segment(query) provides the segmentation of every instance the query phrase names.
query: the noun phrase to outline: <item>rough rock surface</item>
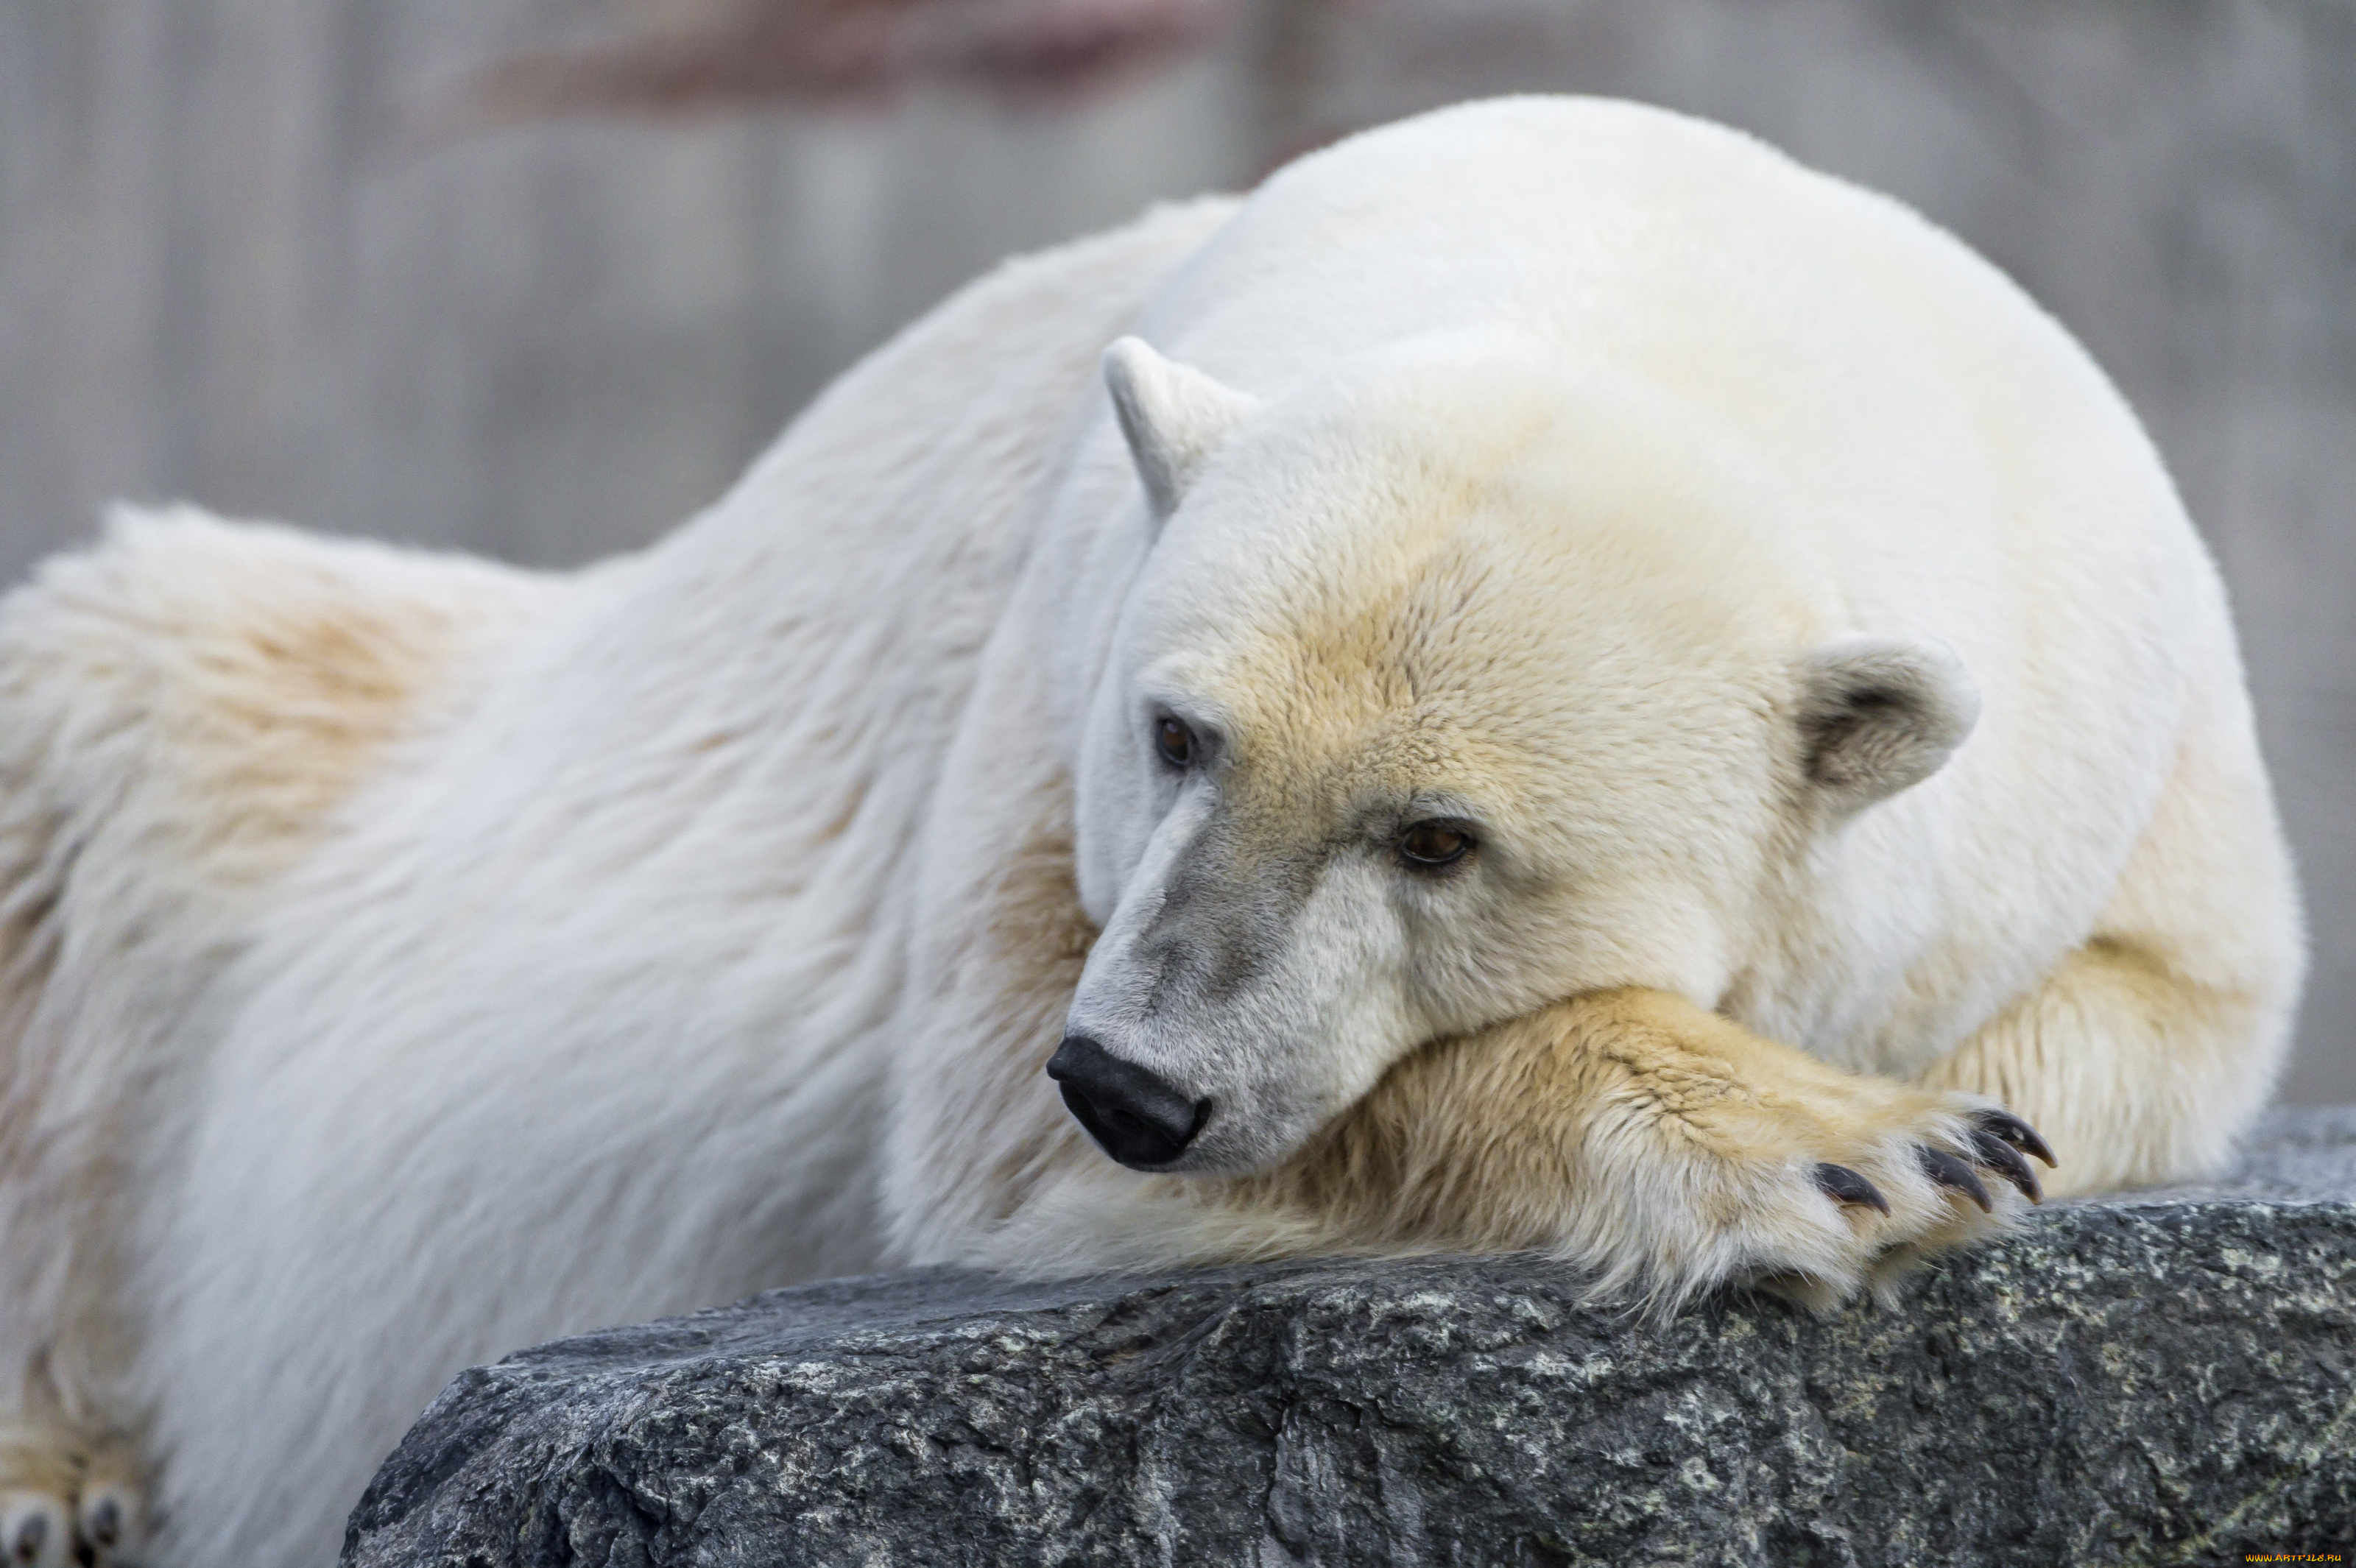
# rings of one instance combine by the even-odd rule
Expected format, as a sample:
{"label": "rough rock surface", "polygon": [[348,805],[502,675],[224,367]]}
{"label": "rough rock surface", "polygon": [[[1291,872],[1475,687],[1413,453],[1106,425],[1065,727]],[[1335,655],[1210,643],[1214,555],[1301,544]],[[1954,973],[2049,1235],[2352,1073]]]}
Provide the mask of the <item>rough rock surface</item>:
{"label": "rough rock surface", "polygon": [[1917,1274],[1895,1311],[1863,1304],[1820,1321],[1768,1300],[1720,1299],[1654,1328],[1584,1307],[1562,1267],[1528,1257],[1325,1263],[1027,1285],[942,1269],[773,1292],[731,1308],[546,1345],[457,1378],[390,1459],[354,1514],[345,1564],[960,1564],[2238,1563],[2245,1552],[2348,1552],[2356,1542],[2356,1108],[2278,1115],[2235,1179],[2216,1188],[2045,1208],[2019,1232]]}

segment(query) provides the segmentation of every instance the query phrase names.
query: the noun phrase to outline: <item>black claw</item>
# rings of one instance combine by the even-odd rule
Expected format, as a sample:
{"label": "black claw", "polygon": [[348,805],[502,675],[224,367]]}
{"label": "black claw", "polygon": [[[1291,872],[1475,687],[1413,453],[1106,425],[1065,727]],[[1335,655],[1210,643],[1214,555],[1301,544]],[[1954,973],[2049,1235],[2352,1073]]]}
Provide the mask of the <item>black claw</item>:
{"label": "black claw", "polygon": [[38,1558],[48,1532],[48,1520],[37,1514],[21,1524],[11,1545],[12,1555],[18,1563],[31,1563]]}
{"label": "black claw", "polygon": [[1964,1192],[1985,1212],[1992,1212],[1993,1201],[1986,1188],[1971,1167],[1956,1157],[1928,1146],[1917,1146],[1917,1158],[1921,1168],[1935,1184]]}
{"label": "black claw", "polygon": [[1978,1164],[1992,1169],[2012,1184],[2033,1203],[2041,1202],[2041,1188],[2026,1158],[2015,1147],[1991,1129],[1981,1127],[1973,1133],[1973,1156]]}
{"label": "black claw", "polygon": [[2058,1164],[2050,1147],[2035,1129],[2018,1117],[2004,1110],[1990,1108],[1973,1113],[1972,1120],[1984,1131],[2002,1139],[2012,1147],[2033,1156],[2051,1168],[2058,1168]]}
{"label": "black claw", "polygon": [[1869,1179],[1855,1170],[1837,1165],[1826,1163],[1816,1165],[1814,1174],[1815,1179],[1820,1189],[1841,1204],[1871,1207],[1886,1216],[1890,1211],[1888,1202]]}
{"label": "black claw", "polygon": [[92,1509],[85,1524],[85,1531],[92,1543],[101,1548],[112,1548],[120,1541],[122,1521],[120,1505],[114,1498],[108,1497],[101,1499]]}

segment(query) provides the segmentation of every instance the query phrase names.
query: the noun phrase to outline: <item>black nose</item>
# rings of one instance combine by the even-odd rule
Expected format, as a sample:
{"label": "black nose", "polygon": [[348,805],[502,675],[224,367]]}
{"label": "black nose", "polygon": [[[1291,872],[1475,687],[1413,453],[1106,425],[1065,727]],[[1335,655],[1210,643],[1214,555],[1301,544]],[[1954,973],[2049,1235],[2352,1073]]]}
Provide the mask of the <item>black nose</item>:
{"label": "black nose", "polygon": [[1177,1159],[1200,1129],[1209,1111],[1209,1101],[1189,1101],[1167,1082],[1147,1069],[1115,1057],[1092,1039],[1067,1035],[1047,1065],[1048,1075],[1060,1083],[1063,1098],[1075,1117],[1113,1158],[1135,1169],[1164,1167]]}

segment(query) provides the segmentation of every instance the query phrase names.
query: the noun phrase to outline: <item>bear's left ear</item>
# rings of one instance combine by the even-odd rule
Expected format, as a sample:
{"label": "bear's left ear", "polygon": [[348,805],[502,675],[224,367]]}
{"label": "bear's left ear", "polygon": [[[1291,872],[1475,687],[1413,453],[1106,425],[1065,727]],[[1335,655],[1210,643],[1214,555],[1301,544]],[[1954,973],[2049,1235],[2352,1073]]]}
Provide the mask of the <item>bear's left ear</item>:
{"label": "bear's left ear", "polygon": [[1121,429],[1145,488],[1157,526],[1173,512],[1203,464],[1259,403],[1250,395],[1227,387],[1200,370],[1168,360],[1138,337],[1125,336],[1113,343],[1103,355],[1103,372]]}
{"label": "bear's left ear", "polygon": [[1896,794],[1934,774],[1969,734],[1979,713],[1979,696],[1960,661],[1942,645],[1853,636],[1826,644],[1803,656],[1798,719],[1808,779],[1849,811]]}

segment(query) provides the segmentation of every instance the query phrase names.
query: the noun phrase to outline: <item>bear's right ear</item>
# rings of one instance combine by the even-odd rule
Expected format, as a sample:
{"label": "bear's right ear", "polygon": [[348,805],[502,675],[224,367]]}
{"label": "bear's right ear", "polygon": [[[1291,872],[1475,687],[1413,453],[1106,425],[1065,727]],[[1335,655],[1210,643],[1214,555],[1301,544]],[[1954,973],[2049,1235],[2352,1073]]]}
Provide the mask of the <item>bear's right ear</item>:
{"label": "bear's right ear", "polygon": [[1126,336],[1113,343],[1103,355],[1103,371],[1119,424],[1145,488],[1156,525],[1169,518],[1205,461],[1258,405],[1256,398],[1226,386],[1200,370],[1166,359],[1141,339]]}
{"label": "bear's right ear", "polygon": [[1979,696],[1960,661],[1941,645],[1858,636],[1840,639],[1813,650],[1802,660],[1799,720],[1806,776],[1842,810],[1852,811],[1901,792],[1936,773],[1970,733],[1979,713]]}

